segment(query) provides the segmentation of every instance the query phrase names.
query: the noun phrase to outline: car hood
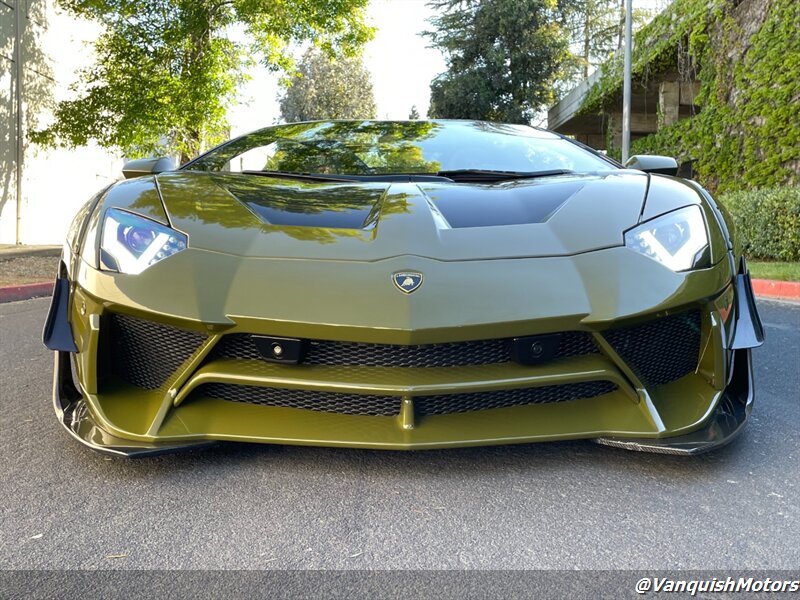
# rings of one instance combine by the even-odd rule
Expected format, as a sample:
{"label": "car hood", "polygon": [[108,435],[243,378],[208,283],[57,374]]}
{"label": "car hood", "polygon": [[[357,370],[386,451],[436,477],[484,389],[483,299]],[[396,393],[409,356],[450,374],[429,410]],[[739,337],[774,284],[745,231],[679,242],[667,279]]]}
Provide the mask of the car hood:
{"label": "car hood", "polygon": [[624,231],[638,222],[646,195],[647,178],[643,173],[619,170],[605,174],[558,176],[485,185],[438,182],[380,182],[312,183],[252,175],[219,174],[178,171],[157,176],[158,186],[172,226],[188,234],[191,247],[250,257],[371,261],[409,255],[447,261],[572,255],[622,245]]}

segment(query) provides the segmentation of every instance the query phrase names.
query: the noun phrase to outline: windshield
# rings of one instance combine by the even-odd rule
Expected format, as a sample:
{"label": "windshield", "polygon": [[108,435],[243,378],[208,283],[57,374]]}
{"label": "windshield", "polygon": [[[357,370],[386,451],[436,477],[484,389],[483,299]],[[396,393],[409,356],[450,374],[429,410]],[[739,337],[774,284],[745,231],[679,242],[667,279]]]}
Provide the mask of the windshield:
{"label": "windshield", "polygon": [[479,122],[444,121],[335,121],[283,125],[263,129],[236,139],[215,149],[186,165],[183,169],[234,173],[251,172],[272,172],[359,175],[426,174],[471,170],[531,173],[554,171],[589,172],[606,171],[616,168],[612,162],[580,146],[551,133],[522,125],[510,125]]}

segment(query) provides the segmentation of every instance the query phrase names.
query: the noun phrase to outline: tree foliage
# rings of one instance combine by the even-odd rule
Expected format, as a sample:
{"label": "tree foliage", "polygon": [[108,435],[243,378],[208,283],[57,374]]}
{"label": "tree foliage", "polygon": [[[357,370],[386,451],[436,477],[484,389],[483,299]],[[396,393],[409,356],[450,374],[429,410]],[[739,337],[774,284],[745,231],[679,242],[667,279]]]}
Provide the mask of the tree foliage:
{"label": "tree foliage", "polygon": [[445,54],[448,70],[432,81],[430,116],[442,118],[471,118],[520,123],[529,122],[537,110],[554,99],[554,86],[570,56],[568,36],[563,26],[563,11],[554,0],[435,0],[430,4],[441,13],[430,21],[436,29],[426,33],[433,45]]}
{"label": "tree foliage", "polygon": [[370,74],[359,56],[332,58],[316,49],[311,49],[306,52],[298,66],[298,71],[295,77],[286,82],[284,94],[280,99],[281,116],[287,122],[296,122],[326,119],[373,119],[377,115]]}
{"label": "tree foliage", "polygon": [[[73,90],[75,98],[57,104],[54,123],[31,136],[39,144],[77,146],[93,139],[103,146],[119,148],[132,157],[156,153],[179,153],[184,160],[225,137],[227,126],[226,111],[247,66],[258,60],[273,70],[291,68],[293,63],[286,49],[289,43],[311,40],[329,53],[351,54],[371,37],[373,31],[363,23],[367,0],[315,0],[267,2],[256,0],[58,0],[61,7],[73,15],[97,21],[104,29],[95,46],[96,63],[80,73],[80,80]],[[241,42],[232,37],[232,31],[245,31],[247,42]]]}
{"label": "tree foliage", "polygon": [[[757,2],[741,3],[736,0],[675,0],[671,6],[635,35],[632,74],[633,86],[640,86],[677,73],[681,81],[699,81],[699,93],[693,100],[695,114],[632,142],[632,154],[664,154],[676,157],[679,162],[691,162],[695,178],[714,193],[800,184],[800,79],[796,76],[800,68],[800,17],[796,0],[773,0],[767,5]],[[618,109],[617,97],[622,87],[621,61],[614,60],[603,65],[598,82],[585,97],[579,110],[580,114],[606,114]],[[608,146],[609,154],[614,155],[619,149]]]}
{"label": "tree foliage", "polygon": [[[562,83],[565,88],[589,76],[591,68],[601,65],[623,46],[624,17],[624,0],[560,0],[560,6],[564,27],[569,37],[572,56],[565,66]],[[645,24],[652,16],[652,9],[634,8],[632,15],[633,19],[632,26],[635,31]]]}

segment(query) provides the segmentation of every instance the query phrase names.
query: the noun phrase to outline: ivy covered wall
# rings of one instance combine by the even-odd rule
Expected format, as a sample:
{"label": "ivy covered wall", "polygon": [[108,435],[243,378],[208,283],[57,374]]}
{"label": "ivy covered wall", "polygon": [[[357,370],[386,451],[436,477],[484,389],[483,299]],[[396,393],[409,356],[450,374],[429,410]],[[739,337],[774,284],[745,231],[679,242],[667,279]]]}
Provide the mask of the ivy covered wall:
{"label": "ivy covered wall", "polygon": [[[800,2],[796,0],[675,0],[670,7],[637,33],[634,44],[633,85],[646,86],[648,81],[668,75],[679,80],[700,82],[699,95],[695,98],[696,114],[633,142],[632,153],[672,154],[681,162],[692,161],[696,179],[714,191],[728,191],[800,183]],[[619,111],[616,105],[622,80],[620,61],[611,61],[603,66],[599,82],[584,99],[580,113],[591,113]]]}

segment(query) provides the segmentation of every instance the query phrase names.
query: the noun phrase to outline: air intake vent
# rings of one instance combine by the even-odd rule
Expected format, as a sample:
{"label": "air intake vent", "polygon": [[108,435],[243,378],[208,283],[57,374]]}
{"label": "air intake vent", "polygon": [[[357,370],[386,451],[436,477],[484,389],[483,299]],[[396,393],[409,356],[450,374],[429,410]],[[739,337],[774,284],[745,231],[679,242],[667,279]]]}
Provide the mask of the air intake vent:
{"label": "air intake vent", "polygon": [[701,319],[699,310],[694,310],[656,319],[636,326],[610,330],[602,333],[623,360],[627,363],[646,386],[658,386],[674,381],[696,370],[699,357],[701,330]]}
{"label": "air intake vent", "polygon": [[199,396],[206,396],[230,401],[268,406],[283,407],[352,415],[377,416],[391,416],[399,413],[401,399],[397,397],[329,392],[323,392],[312,390],[282,389],[241,385],[211,383],[200,386],[194,393]]}
{"label": "air intake vent", "polygon": [[115,375],[136,386],[147,389],[157,389],[167,381],[175,372],[199,347],[205,339],[205,335],[120,314],[112,314],[109,321],[109,327],[106,334],[112,357],[112,370]]}
{"label": "air intake vent", "polygon": [[[400,397],[282,389],[252,386],[213,383],[201,386],[195,391],[196,395],[243,403],[294,408],[341,414],[375,416],[393,416],[399,413]],[[616,390],[616,384],[604,381],[592,381],[565,385],[485,392],[415,397],[413,402],[418,415],[438,415],[476,411],[515,406],[556,402],[595,397]]]}
{"label": "air intake vent", "polygon": [[594,397],[609,393],[617,389],[616,385],[607,381],[593,381],[552,386],[470,393],[418,397],[414,399],[415,410],[418,415],[438,415],[467,412],[526,405],[552,403]]}

